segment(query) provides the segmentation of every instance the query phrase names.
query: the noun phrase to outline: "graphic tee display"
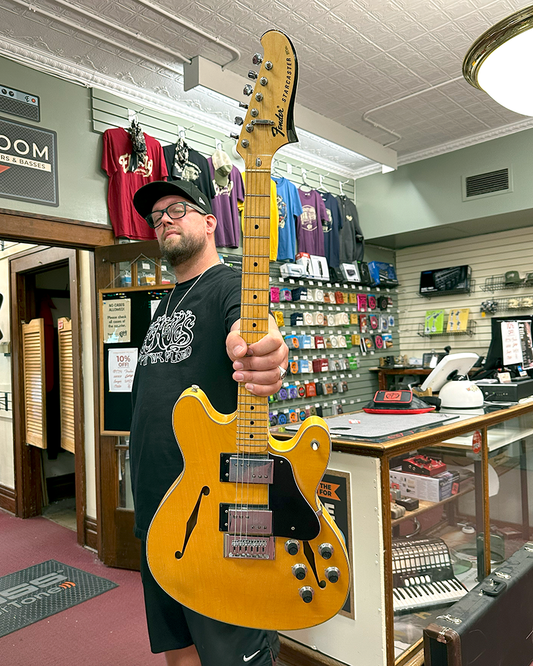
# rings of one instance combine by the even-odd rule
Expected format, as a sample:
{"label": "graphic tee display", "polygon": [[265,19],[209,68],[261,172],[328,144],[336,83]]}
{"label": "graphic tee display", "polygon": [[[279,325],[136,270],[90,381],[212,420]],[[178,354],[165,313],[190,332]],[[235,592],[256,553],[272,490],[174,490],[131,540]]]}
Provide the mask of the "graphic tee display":
{"label": "graphic tee display", "polygon": [[342,220],[342,229],[340,235],[340,263],[353,263],[356,261],[362,261],[364,256],[364,237],[359,222],[358,212],[355,203],[344,195],[337,197],[339,204]]}
{"label": "graphic tee display", "polygon": [[296,221],[303,211],[299,196],[297,187],[291,182],[285,178],[273,176],[272,179],[276,186],[278,213],[279,218],[278,229],[278,243],[277,260],[294,260],[296,252]]}
{"label": "graphic tee display", "polygon": [[298,251],[320,256],[325,256],[323,224],[327,224],[328,220],[326,208],[323,200],[320,194],[317,190],[305,191],[298,189],[299,196],[303,211],[298,219],[297,228],[297,233]]}
{"label": "graphic tee display", "polygon": [[133,411],[130,439],[130,454],[132,489],[135,508],[135,535],[145,540],[149,524],[163,496],[183,470],[183,458],[174,435],[172,416],[174,405],[183,391],[195,383],[204,391],[215,409],[224,414],[229,414],[237,410],[237,383],[232,379],[233,367],[226,351],[225,341],[232,325],[240,317],[240,301],[241,273],[221,263],[210,268],[187,294],[197,277],[179,284],[159,304],[140,350],[132,391]]}
{"label": "graphic tee display", "polygon": [[151,240],[156,238],[155,232],[136,211],[133,206],[133,196],[138,189],[149,182],[166,179],[167,172],[162,148],[159,142],[148,134],[144,134],[146,145],[146,156],[144,160],[133,172],[129,171],[132,149],[131,139],[127,131],[123,128],[113,128],[105,131],[103,135],[103,143],[102,168],[107,174],[109,178],[108,193],[108,209],[115,237],[124,237],[136,240]]}
{"label": "graphic tee display", "polygon": [[230,247],[234,248],[239,247],[240,239],[240,221],[238,205],[239,201],[244,201],[245,196],[243,179],[239,170],[234,166],[229,175],[228,184],[224,187],[219,186],[214,179],[214,170],[212,159],[208,157],[208,162],[212,183],[214,187],[215,196],[212,202],[212,207],[213,213],[217,219],[217,226],[215,230],[215,242],[217,247]]}
{"label": "graphic tee display", "polygon": [[332,194],[328,192],[320,192],[326,208],[327,216],[327,221],[323,222],[324,242],[325,255],[329,266],[337,268],[339,265],[339,246],[340,232],[343,223],[338,199]]}
{"label": "graphic tee display", "polygon": [[215,197],[215,193],[207,159],[197,151],[189,146],[183,141],[181,149],[177,151],[178,143],[168,145],[163,147],[164,156],[169,179],[172,180],[179,179],[186,180],[194,184],[211,200]]}

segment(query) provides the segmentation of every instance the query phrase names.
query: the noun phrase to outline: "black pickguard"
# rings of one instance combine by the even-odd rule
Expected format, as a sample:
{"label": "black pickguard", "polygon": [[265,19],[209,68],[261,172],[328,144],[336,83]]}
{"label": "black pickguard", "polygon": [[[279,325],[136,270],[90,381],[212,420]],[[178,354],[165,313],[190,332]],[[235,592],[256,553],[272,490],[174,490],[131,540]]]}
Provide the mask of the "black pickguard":
{"label": "black pickguard", "polygon": [[[274,460],[273,483],[269,485],[269,507],[260,506],[255,508],[269,508],[272,512],[272,535],[278,537],[291,538],[303,541],[308,541],[317,537],[320,531],[320,523],[315,511],[302,494],[296,482],[291,464],[285,457],[268,453],[268,457]],[[224,525],[224,511],[231,505],[221,505],[221,514],[220,527],[221,531],[228,531]],[[229,458],[231,454],[221,454],[221,479],[224,479],[224,460]],[[248,505],[250,509],[255,507]]]}

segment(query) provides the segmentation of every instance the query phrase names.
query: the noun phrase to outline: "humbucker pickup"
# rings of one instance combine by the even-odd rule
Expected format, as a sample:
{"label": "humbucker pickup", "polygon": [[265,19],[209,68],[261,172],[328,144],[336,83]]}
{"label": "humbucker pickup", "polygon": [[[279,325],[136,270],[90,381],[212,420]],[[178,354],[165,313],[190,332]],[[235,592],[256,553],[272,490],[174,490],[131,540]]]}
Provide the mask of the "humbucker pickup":
{"label": "humbucker pickup", "polygon": [[258,510],[246,508],[240,509],[230,508],[228,511],[228,527],[227,531],[231,533],[251,535],[263,535],[267,536],[272,534],[272,512],[268,510]]}
{"label": "humbucker pickup", "polygon": [[273,483],[273,477],[274,461],[270,458],[262,456],[255,457],[250,455],[221,454],[221,473],[220,480],[223,482],[228,482],[248,484],[269,484]]}

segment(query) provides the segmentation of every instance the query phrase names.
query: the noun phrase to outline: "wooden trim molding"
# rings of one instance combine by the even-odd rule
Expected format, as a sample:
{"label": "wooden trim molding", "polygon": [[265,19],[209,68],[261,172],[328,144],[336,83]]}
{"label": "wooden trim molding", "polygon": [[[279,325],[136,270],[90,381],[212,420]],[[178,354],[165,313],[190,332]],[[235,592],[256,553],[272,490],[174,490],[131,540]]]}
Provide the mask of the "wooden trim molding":
{"label": "wooden trim molding", "polygon": [[345,666],[344,663],[332,658],[284,636],[279,635],[281,647],[278,659],[286,666]]}
{"label": "wooden trim molding", "polygon": [[1,508],[14,514],[16,513],[16,499],[15,490],[0,484],[0,508]]}
{"label": "wooden trim molding", "polygon": [[84,543],[87,547],[92,549],[98,552],[98,525],[96,520],[92,518],[85,517],[84,536]]}
{"label": "wooden trim molding", "polygon": [[14,240],[30,244],[41,243],[51,246],[73,247],[80,249],[91,249],[102,246],[113,245],[116,241],[112,228],[107,224],[98,224],[53,217],[9,210],[0,208],[0,237],[5,240]]}

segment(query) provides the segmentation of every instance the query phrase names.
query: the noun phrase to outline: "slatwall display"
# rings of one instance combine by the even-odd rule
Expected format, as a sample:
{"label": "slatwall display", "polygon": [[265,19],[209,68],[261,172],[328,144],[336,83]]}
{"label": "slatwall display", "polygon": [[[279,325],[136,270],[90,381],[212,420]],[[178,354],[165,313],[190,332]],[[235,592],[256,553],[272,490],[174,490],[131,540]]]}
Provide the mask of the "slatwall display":
{"label": "slatwall display", "polygon": [[[174,144],[181,132],[187,144],[207,158],[211,156],[218,147],[226,151],[238,169],[243,162],[231,153],[231,147],[236,143],[225,134],[212,128],[160,112],[123,99],[104,91],[92,88],[92,108],[93,130],[99,134],[110,128],[121,127],[128,128],[131,122],[130,117],[134,112],[143,131],[155,138],[163,145]],[[287,157],[280,152],[274,158],[274,167],[277,175],[286,177],[296,185],[306,183],[313,188],[321,188],[336,195],[343,193],[353,200],[355,196],[355,181],[351,178],[315,166],[306,162]],[[240,115],[241,111],[236,104],[235,115]],[[239,133],[237,125],[234,132]]]}
{"label": "slatwall display", "polygon": [[[453,353],[472,351],[484,356],[489,348],[491,334],[490,313],[483,317],[481,311],[481,303],[488,300],[498,301],[498,309],[494,316],[514,316],[533,313],[533,309],[524,298],[533,297],[533,286],[523,282],[520,286],[492,291],[486,289],[488,284],[501,282],[508,271],[517,270],[522,278],[533,271],[531,252],[533,241],[533,227],[494,233],[398,250],[396,254],[396,268],[400,285],[398,293],[400,353],[415,358],[421,358],[422,354],[433,350],[440,351],[447,345],[451,346]],[[423,297],[418,294],[421,270],[444,268],[464,264],[471,265],[474,290],[469,294],[444,295]],[[470,308],[469,318],[475,325],[474,334],[458,333],[448,333],[426,337],[420,334],[420,328],[425,318],[426,311],[443,309],[445,313],[445,328],[450,309]]]}
{"label": "slatwall display", "polygon": [[[357,363],[357,369],[330,370],[322,372],[288,374],[282,387],[287,390],[294,386],[297,390],[307,382],[330,383],[340,385],[346,381],[347,391],[321,395],[313,398],[305,397],[283,400],[277,399],[270,404],[270,411],[276,416],[282,413],[289,422],[291,410],[295,412],[299,421],[312,406],[321,407],[323,416],[338,414],[337,410],[340,406],[345,413],[361,409],[370,399],[378,388],[377,374],[368,368],[379,366],[379,356],[399,355],[397,303],[397,288],[378,288],[335,282],[324,282],[309,278],[281,278],[280,273],[281,262],[272,262],[270,269],[270,286],[285,289],[296,289],[300,287],[325,291],[379,296],[391,296],[393,305],[383,311],[377,310],[363,312],[368,316],[374,314],[394,317],[395,325],[387,328],[387,333],[392,333],[393,347],[388,349],[374,349],[364,352],[355,345],[350,348],[302,349],[289,351],[289,362],[296,360],[308,360],[311,366],[314,359],[325,358],[333,362],[353,356]],[[297,312],[332,314],[360,314],[356,303],[330,303],[311,301],[290,301],[270,304],[271,311],[282,311],[285,325],[279,328],[283,336],[307,335],[327,337],[360,334],[359,325],[291,325],[290,315]],[[364,337],[371,337],[379,330],[371,330],[368,325],[368,332]]]}

